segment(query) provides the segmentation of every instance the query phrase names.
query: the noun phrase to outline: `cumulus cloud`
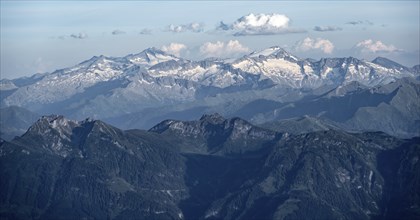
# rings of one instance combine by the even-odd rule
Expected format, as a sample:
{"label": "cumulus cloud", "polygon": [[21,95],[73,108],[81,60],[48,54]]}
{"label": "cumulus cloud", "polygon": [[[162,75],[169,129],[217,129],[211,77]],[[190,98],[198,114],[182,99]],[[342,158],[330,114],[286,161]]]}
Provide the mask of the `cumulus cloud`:
{"label": "cumulus cloud", "polygon": [[71,34],[70,36],[71,38],[80,39],[86,39],[88,37],[86,33],[82,32],[78,33],[80,34]]}
{"label": "cumulus cloud", "polygon": [[341,31],[342,29],[342,28],[334,26],[315,26],[313,30],[316,31],[322,32],[333,31]]}
{"label": "cumulus cloud", "polygon": [[200,53],[206,57],[225,57],[233,55],[236,55],[250,51],[249,50],[249,48],[243,45],[237,40],[231,40],[226,43],[226,42],[217,41],[213,43],[211,42],[207,42],[203,44],[200,48]]}
{"label": "cumulus cloud", "polygon": [[255,15],[251,13],[250,15],[244,16],[240,18],[236,21],[234,22],[233,27],[237,29],[243,29],[259,27],[280,28],[287,28],[290,20],[287,16],[279,14],[270,14],[272,15],[259,14]]}
{"label": "cumulus cloud", "polygon": [[225,23],[221,22],[217,28],[219,30],[231,30],[235,31],[234,36],[252,35],[271,35],[275,34],[296,33],[305,32],[304,30],[291,28],[289,27],[290,19],[286,15],[280,14],[255,14],[251,13],[238,19],[230,25]]}
{"label": "cumulus cloud", "polygon": [[181,51],[187,49],[187,46],[185,44],[177,43],[170,43],[172,44],[162,46],[161,50],[170,54],[172,54],[176,56],[180,56]]}
{"label": "cumulus cloud", "polygon": [[183,25],[178,25],[170,24],[167,28],[168,31],[170,32],[179,33],[188,31],[197,32],[195,33],[202,32],[204,29],[204,24],[198,23],[196,22],[194,22],[189,24]]}
{"label": "cumulus cloud", "polygon": [[374,41],[371,39],[367,39],[356,44],[356,47],[362,50],[362,52],[370,52],[374,53],[381,52],[389,52],[400,51],[393,45],[387,45],[380,41]]}
{"label": "cumulus cloud", "polygon": [[117,30],[119,29],[115,30],[111,32],[113,36],[114,35],[119,35],[127,33],[121,30]]}
{"label": "cumulus cloud", "polygon": [[176,33],[184,32],[186,30],[183,25],[176,25],[173,24],[169,25],[167,29],[168,29],[168,31]]}
{"label": "cumulus cloud", "polygon": [[334,49],[334,46],[332,42],[326,39],[319,38],[315,39],[313,39],[308,37],[303,40],[296,43],[296,49],[299,50],[303,51],[314,50],[318,49],[322,51],[327,54],[331,54]]}
{"label": "cumulus cloud", "polygon": [[147,28],[142,29],[139,33],[139,34],[144,35],[148,35],[152,33],[152,30]]}

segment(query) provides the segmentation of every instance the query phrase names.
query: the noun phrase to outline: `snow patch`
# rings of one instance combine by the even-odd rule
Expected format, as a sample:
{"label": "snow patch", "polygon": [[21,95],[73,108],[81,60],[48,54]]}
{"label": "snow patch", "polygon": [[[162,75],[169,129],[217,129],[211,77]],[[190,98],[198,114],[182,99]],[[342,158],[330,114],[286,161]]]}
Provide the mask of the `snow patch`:
{"label": "snow patch", "polygon": [[368,179],[369,177],[369,183],[368,181],[369,189],[372,185],[373,171],[371,170],[370,170],[369,175]]}
{"label": "snow patch", "polygon": [[207,214],[205,215],[205,219],[215,216],[217,216],[219,212],[215,210],[214,210],[207,212]]}
{"label": "snow patch", "polygon": [[112,143],[119,148],[124,149],[124,147],[117,141],[113,141]]}

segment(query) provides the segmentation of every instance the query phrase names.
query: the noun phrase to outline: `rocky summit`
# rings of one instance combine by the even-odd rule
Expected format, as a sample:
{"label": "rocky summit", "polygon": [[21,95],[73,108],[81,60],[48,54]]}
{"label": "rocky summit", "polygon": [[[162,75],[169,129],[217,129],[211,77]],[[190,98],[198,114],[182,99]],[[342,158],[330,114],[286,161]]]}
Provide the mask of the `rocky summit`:
{"label": "rocky summit", "polygon": [[400,139],[378,132],[349,133],[317,121],[317,127],[304,133],[288,132],[287,125],[305,125],[315,122],[310,117],[296,119],[296,123],[289,122],[276,124],[278,132],[256,126],[240,118],[227,119],[218,114],[208,114],[195,121],[165,120],[147,131],[141,130],[122,130],[98,120],[73,121],[57,115],[42,117],[31,126],[25,134],[12,140],[0,142],[0,215],[2,219],[309,219],[417,219],[420,215],[420,162],[420,138]]}

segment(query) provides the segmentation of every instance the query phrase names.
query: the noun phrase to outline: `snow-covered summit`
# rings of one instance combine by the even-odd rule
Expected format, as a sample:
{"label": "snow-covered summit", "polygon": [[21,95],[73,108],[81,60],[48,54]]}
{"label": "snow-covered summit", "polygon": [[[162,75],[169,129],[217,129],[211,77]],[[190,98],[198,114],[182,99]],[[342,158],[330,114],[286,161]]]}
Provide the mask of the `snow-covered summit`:
{"label": "snow-covered summit", "polygon": [[208,97],[215,97],[223,93],[260,90],[270,87],[292,89],[316,89],[323,86],[334,87],[348,84],[354,81],[368,87],[390,83],[402,77],[418,77],[417,68],[408,68],[384,58],[378,58],[371,62],[351,57],[343,58],[324,58],[319,60],[301,59],[279,47],[271,47],[263,50],[251,53],[235,60],[208,59],[199,61],[194,61],[176,57],[156,48],[149,48],[137,54],[132,54],[122,57],[95,56],[75,66],[36,76],[3,81],[0,88],[11,88],[1,100],[2,104],[6,106],[14,105],[33,109],[54,108],[72,113],[77,109],[76,118],[83,118],[88,116],[103,117],[111,117],[122,112],[128,113],[162,105],[191,102]]}
{"label": "snow-covered summit", "polygon": [[274,46],[260,51],[257,51],[253,52],[246,57],[250,57],[255,58],[264,57],[270,57],[283,58],[287,58],[296,62],[300,60],[299,58],[293,55],[282,48],[278,46]]}
{"label": "snow-covered summit", "polygon": [[159,63],[168,61],[173,60],[177,61],[177,60],[181,59],[173,55],[167,53],[161,50],[154,47],[143,50],[142,52],[141,52],[137,54],[132,54],[125,56],[126,59],[135,64],[140,65],[152,66]]}
{"label": "snow-covered summit", "polygon": [[377,57],[371,62],[380,65],[386,68],[399,70],[400,71],[408,71],[408,68],[404,66],[386,58],[382,57]]}

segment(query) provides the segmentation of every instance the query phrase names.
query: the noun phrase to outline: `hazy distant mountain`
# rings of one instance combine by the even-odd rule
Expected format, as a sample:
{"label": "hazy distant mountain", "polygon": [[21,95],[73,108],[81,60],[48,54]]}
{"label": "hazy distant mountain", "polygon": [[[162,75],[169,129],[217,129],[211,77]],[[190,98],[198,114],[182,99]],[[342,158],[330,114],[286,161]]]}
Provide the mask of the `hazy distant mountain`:
{"label": "hazy distant mountain", "polygon": [[314,132],[318,131],[339,130],[339,128],[319,118],[312,117],[305,115],[305,116],[294,118],[278,120],[271,121],[260,125],[262,127],[279,132],[285,133],[285,132],[293,134],[302,134]]}
{"label": "hazy distant mountain", "polygon": [[420,64],[418,65],[416,65],[412,67],[412,71],[416,73],[417,73],[417,74],[419,78],[420,72]]}
{"label": "hazy distant mountain", "polygon": [[[342,86],[336,88],[320,96],[313,96],[294,102],[278,102],[270,100],[261,99],[248,103],[232,114],[249,119],[255,123],[260,123],[299,117],[307,115],[329,121],[329,123],[347,130],[366,131],[381,131],[402,137],[407,137],[420,136],[420,94],[420,82],[414,79],[406,78],[389,84],[377,86],[370,88],[355,82]],[[305,127],[301,129],[305,132]]]}
{"label": "hazy distant mountain", "polygon": [[0,81],[0,91],[4,91],[13,90],[18,88],[11,80],[5,79]]}
{"label": "hazy distant mountain", "polygon": [[39,118],[39,115],[28,110],[20,107],[14,106],[9,107],[0,108],[0,138],[7,140],[10,140],[16,136],[19,136],[26,132],[29,127]]}
{"label": "hazy distant mountain", "polygon": [[283,134],[257,127],[239,118],[226,119],[217,114],[203,115],[199,121],[185,121],[167,120],[153,127],[150,131],[132,130],[123,131],[100,121],[91,120],[73,121],[60,116],[43,117],[33,124],[25,134],[10,142],[0,141],[0,195],[0,215],[7,219],[81,219],[85,218],[112,219],[322,219],[417,219],[420,215],[419,203],[420,193],[419,164],[420,150],[420,139],[402,140],[380,133],[351,134],[338,130],[320,131],[297,135]]}

